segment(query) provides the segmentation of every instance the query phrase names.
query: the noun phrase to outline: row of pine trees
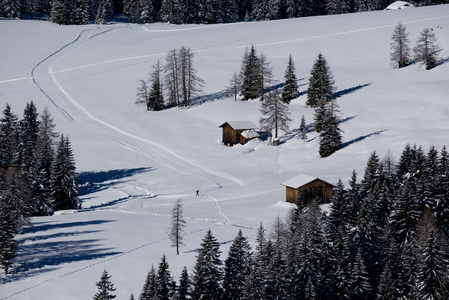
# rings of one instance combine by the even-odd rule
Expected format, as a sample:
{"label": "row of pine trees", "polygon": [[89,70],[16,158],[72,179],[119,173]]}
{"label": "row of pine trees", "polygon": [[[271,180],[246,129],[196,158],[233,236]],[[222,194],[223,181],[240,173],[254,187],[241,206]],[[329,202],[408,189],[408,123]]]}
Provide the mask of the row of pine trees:
{"label": "row of pine trees", "polygon": [[[421,147],[406,145],[397,164],[389,154],[381,160],[374,151],[367,162],[362,180],[358,183],[356,171],[352,175],[347,189],[340,180],[334,190],[329,213],[323,213],[316,201],[304,202],[299,195],[297,205],[291,209],[285,219],[276,218],[268,233],[261,224],[256,238],[254,251],[240,230],[232,243],[225,260],[221,260],[220,244],[209,230],[200,244],[191,276],[184,267],[178,285],[170,274],[168,263],[164,255],[157,269],[152,265],[139,296],[140,300],[157,299],[360,299],[449,299],[449,262],[447,254],[449,249],[449,156],[445,147],[440,151],[432,147],[426,153]],[[104,294],[113,295],[110,278],[106,271],[97,285]]]}
{"label": "row of pine trees", "polygon": [[76,180],[75,163],[70,141],[67,136],[60,135],[54,131],[55,125],[49,111],[45,108],[40,116],[33,101],[27,103],[23,113],[23,117],[20,121],[17,116],[12,110],[9,104],[7,104],[0,122],[0,265],[7,274],[12,263],[12,259],[15,255],[15,235],[19,233],[22,226],[31,224],[28,219],[32,216],[39,216],[52,215],[55,210],[74,209],[81,207],[78,198],[78,186]]}
{"label": "row of pine trees", "polygon": [[[120,1],[106,0],[3,0],[0,3],[0,15],[9,18],[20,18],[24,16],[35,18],[50,17],[50,21],[60,24],[87,24],[93,21],[98,24],[103,24],[118,14],[123,14],[129,22],[138,23],[167,22],[175,24],[189,23],[202,24],[228,23],[246,20],[269,20],[331,14],[339,14],[366,11],[381,10],[388,6],[393,0],[321,0],[317,1],[283,0],[141,0],[126,0]],[[448,3],[448,0],[417,0],[409,2],[415,5],[431,5]]]}

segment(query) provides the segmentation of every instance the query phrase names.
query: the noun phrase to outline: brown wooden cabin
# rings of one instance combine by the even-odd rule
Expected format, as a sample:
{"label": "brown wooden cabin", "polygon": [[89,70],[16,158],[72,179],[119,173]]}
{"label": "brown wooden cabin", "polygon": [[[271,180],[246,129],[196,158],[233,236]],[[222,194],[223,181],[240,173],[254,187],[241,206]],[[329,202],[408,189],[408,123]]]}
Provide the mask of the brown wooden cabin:
{"label": "brown wooden cabin", "polygon": [[298,200],[299,194],[301,199],[299,199],[302,203],[307,203],[317,197],[320,199],[319,204],[330,203],[333,191],[334,185],[327,182],[318,178],[303,174],[297,176],[281,184],[286,186],[286,202],[294,203],[296,204]]}
{"label": "brown wooden cabin", "polygon": [[249,121],[234,121],[230,122],[226,122],[218,127],[222,129],[222,141],[225,145],[232,146],[239,143],[243,145],[249,141],[259,136],[259,135],[255,130],[257,127],[253,122]]}

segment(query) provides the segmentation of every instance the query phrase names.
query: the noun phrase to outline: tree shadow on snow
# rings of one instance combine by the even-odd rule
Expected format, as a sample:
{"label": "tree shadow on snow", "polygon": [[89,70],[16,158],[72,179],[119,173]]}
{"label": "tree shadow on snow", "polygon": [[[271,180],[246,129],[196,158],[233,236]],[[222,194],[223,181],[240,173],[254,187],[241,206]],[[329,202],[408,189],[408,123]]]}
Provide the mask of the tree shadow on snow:
{"label": "tree shadow on snow", "polygon": [[110,248],[103,247],[102,239],[87,239],[73,240],[74,237],[97,232],[101,230],[95,230],[77,231],[62,233],[56,233],[52,235],[40,235],[39,232],[43,231],[80,226],[89,226],[114,221],[93,220],[95,221],[77,222],[62,224],[47,224],[51,222],[46,222],[31,228],[27,233],[39,233],[31,237],[23,237],[18,239],[18,244],[13,272],[6,277],[0,278],[0,284],[19,280],[58,269],[60,265],[68,263],[86,261],[113,256],[121,254],[121,252],[114,251]]}
{"label": "tree shadow on snow", "polygon": [[350,141],[346,142],[342,144],[342,148],[348,147],[349,146],[353,144],[361,141],[374,135],[380,135],[381,133],[386,131],[386,129],[384,130],[382,130],[371,133],[367,135],[361,136],[357,138]]}
{"label": "tree shadow on snow", "polygon": [[371,85],[371,83],[369,83],[367,84],[360,85],[353,87],[349,88],[339,91],[335,92],[333,95],[334,98],[336,99],[348,94],[350,94],[354,92],[363,88]]}
{"label": "tree shadow on snow", "polygon": [[147,172],[153,169],[150,167],[142,167],[144,168],[124,169],[119,169],[104,171],[100,171],[82,172],[78,174],[78,183],[80,187],[79,196],[82,196],[97,192],[108,188],[109,187],[117,184],[117,180],[123,179],[127,177],[130,177],[136,174]]}

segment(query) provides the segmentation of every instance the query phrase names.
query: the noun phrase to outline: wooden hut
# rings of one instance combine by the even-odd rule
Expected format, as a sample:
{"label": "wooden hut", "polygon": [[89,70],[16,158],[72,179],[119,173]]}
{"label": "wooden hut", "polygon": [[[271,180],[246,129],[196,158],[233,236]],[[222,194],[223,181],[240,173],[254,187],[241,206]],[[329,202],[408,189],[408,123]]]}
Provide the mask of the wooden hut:
{"label": "wooden hut", "polygon": [[257,126],[253,122],[249,121],[233,121],[231,122],[226,122],[218,127],[222,129],[222,141],[225,145],[232,146],[239,143],[244,144],[253,139],[259,136],[256,130]]}
{"label": "wooden hut", "polygon": [[292,203],[297,203],[299,195],[302,202],[305,203],[315,198],[320,198],[320,204],[330,203],[331,198],[333,191],[334,185],[327,182],[318,178],[303,174],[297,176],[281,184],[286,186],[286,201]]}

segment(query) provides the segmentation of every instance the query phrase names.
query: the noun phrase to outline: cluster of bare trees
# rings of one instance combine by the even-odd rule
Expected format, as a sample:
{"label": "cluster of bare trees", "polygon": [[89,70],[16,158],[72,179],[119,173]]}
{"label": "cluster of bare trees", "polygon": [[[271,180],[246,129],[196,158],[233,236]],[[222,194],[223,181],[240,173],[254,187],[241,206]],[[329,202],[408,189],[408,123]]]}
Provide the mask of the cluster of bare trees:
{"label": "cluster of bare trees", "polygon": [[140,80],[140,86],[137,90],[136,100],[136,104],[141,104],[145,105],[148,111],[156,111],[164,109],[165,107],[188,106],[191,104],[191,100],[201,92],[204,85],[204,80],[197,76],[197,70],[193,67],[194,54],[190,48],[180,47],[182,48],[170,50],[167,54],[165,66],[161,66],[160,61],[153,65],[149,80]]}

